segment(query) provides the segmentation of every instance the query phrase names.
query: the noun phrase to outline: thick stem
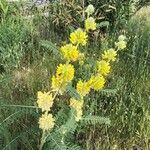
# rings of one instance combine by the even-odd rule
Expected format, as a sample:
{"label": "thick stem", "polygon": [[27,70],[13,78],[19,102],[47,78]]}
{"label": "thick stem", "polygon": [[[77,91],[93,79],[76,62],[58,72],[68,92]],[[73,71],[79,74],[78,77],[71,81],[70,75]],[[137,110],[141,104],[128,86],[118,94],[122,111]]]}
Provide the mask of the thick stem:
{"label": "thick stem", "polygon": [[42,150],[45,142],[46,142],[45,134],[45,130],[43,130],[42,137],[41,138],[41,142],[39,148],[39,150]]}

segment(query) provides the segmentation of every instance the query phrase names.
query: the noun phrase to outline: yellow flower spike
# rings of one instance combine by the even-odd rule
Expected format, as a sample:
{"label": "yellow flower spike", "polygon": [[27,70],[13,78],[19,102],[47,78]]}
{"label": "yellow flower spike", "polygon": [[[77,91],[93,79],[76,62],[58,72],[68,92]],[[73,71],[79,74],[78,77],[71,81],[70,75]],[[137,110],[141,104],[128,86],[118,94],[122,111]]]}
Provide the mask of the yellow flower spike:
{"label": "yellow flower spike", "polygon": [[94,18],[92,17],[90,17],[86,19],[85,22],[85,27],[86,31],[93,30],[91,31],[96,30],[96,23]]}
{"label": "yellow flower spike", "polygon": [[70,106],[75,109],[76,113],[75,116],[75,120],[78,122],[82,117],[82,111],[83,103],[84,103],[83,99],[79,100],[77,100],[73,98],[71,98],[70,101]]}
{"label": "yellow flower spike", "polygon": [[93,5],[90,4],[90,6],[89,4],[85,11],[88,15],[88,16],[94,13],[95,9]]}
{"label": "yellow flower spike", "polygon": [[79,100],[77,100],[73,98],[71,98],[70,101],[70,106],[74,108],[75,109],[81,109],[83,105],[84,102],[83,99]]}
{"label": "yellow flower spike", "polygon": [[108,62],[111,61],[115,61],[116,59],[117,53],[114,49],[110,49],[106,51],[105,50],[103,55],[102,53],[102,58],[107,60]]}
{"label": "yellow flower spike", "polygon": [[41,128],[43,130],[48,130],[53,128],[55,123],[54,124],[55,120],[52,115],[53,114],[49,114],[46,112],[43,114],[42,115],[40,119],[39,117],[39,128]]}
{"label": "yellow flower spike", "polygon": [[125,49],[126,47],[126,42],[124,41],[118,41],[120,42],[115,42],[115,44],[118,48],[119,49]]}
{"label": "yellow flower spike", "polygon": [[67,82],[71,81],[74,77],[74,71],[75,73],[73,65],[69,64],[66,64],[62,65],[64,64],[59,64],[59,66],[57,66],[56,77],[57,79],[62,80],[64,81],[62,82]]}
{"label": "yellow flower spike", "polygon": [[102,75],[98,75],[96,76],[91,76],[90,80],[89,81],[90,84],[92,89],[96,90],[97,91],[103,89],[105,82],[105,80],[103,76]]}
{"label": "yellow flower spike", "polygon": [[76,110],[76,114],[75,119],[77,122],[81,120],[82,119],[82,115],[83,115],[82,109],[78,109],[80,110]]}
{"label": "yellow flower spike", "polygon": [[79,80],[77,84],[77,88],[76,86],[77,91],[81,96],[85,96],[86,95],[90,92],[90,88],[91,88],[88,83],[89,82],[84,82],[80,80]]}
{"label": "yellow flower spike", "polygon": [[59,64],[59,66],[57,66],[56,75],[52,77],[52,87],[53,91],[58,91],[61,95],[64,91],[66,86],[74,77],[74,71],[75,73],[73,65],[69,64]]}
{"label": "yellow flower spike", "polygon": [[87,41],[87,37],[88,37],[86,33],[87,32],[85,32],[80,28],[78,28],[78,29],[71,33],[70,36],[70,40],[72,44],[76,45],[80,44],[84,46],[85,44],[86,46]]}
{"label": "yellow flower spike", "polygon": [[61,51],[64,57],[67,61],[76,61],[77,60],[79,56],[79,52],[77,48],[77,46],[73,46],[72,44],[68,44],[66,45],[61,47]]}
{"label": "yellow flower spike", "polygon": [[52,76],[52,89],[55,91],[57,91],[62,94],[64,90],[64,89],[65,86],[63,86],[67,84],[62,84],[63,82],[64,81],[57,78],[54,76]]}
{"label": "yellow flower spike", "polygon": [[102,60],[97,62],[98,64],[98,71],[100,74],[106,76],[109,72],[110,74],[110,67],[111,69],[109,62],[104,61],[106,60]]}
{"label": "yellow flower spike", "polygon": [[45,93],[47,92],[42,93],[40,90],[37,94],[37,101],[38,107],[42,109],[43,113],[45,111],[49,111],[53,104],[53,98],[51,93],[50,95],[50,92]]}

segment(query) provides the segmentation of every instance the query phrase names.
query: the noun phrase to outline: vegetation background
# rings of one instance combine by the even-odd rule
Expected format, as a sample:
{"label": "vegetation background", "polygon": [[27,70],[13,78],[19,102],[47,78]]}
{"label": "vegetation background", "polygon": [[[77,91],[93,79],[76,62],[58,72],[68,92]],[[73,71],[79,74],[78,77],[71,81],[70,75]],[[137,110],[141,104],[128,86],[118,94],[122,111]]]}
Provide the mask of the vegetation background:
{"label": "vegetation background", "polygon": [[[48,5],[43,4],[31,3],[25,1],[17,2],[9,2],[2,0],[0,2],[0,123],[0,149],[5,150],[37,150],[41,136],[41,132],[38,128],[38,121],[39,115],[36,109],[29,107],[35,105],[36,101],[36,94],[38,90],[49,89],[51,76],[54,72],[57,65],[60,61],[59,46],[65,42],[70,32],[82,25],[83,27],[84,11],[85,7],[92,3],[96,7],[95,15],[97,16],[98,28],[95,32],[90,35],[90,42],[87,46],[87,53],[90,54],[98,55],[109,46],[113,46],[114,42],[120,34],[125,34],[128,40],[127,49],[121,52],[118,61],[113,67],[113,71],[109,77],[106,89],[101,92],[91,92],[86,102],[84,109],[85,114],[91,114],[105,117],[111,120],[111,125],[99,124],[94,122],[83,127],[82,122],[68,139],[70,143],[78,144],[81,147],[74,147],[74,149],[93,150],[150,150],[150,89],[150,66],[149,62],[150,58],[150,11],[149,0],[86,0],[64,0],[60,1],[54,0],[50,0]],[[59,150],[60,138],[56,135],[53,142],[49,141],[44,149],[55,149]],[[84,74],[82,68],[78,69],[79,74],[86,78],[91,68],[92,62],[89,62]],[[57,116],[59,123],[66,117],[64,111],[64,117]]]}

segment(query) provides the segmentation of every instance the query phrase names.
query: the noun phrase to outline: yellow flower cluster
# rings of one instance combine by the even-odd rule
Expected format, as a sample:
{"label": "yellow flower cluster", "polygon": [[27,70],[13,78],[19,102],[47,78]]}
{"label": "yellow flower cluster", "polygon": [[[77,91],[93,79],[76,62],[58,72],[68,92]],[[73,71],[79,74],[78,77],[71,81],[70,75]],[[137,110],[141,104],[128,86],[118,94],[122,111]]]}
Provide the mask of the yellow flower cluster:
{"label": "yellow flower cluster", "polygon": [[69,64],[59,64],[59,66],[57,66],[56,75],[52,77],[52,87],[54,90],[55,91],[59,91],[60,93],[63,92],[63,91],[65,87],[74,77],[74,71],[75,73],[73,65]]}
{"label": "yellow flower cluster", "polygon": [[84,82],[80,80],[79,80],[76,87],[77,91],[82,97],[86,95],[90,92],[90,88],[91,88],[88,82]]}
{"label": "yellow flower cluster", "polygon": [[118,39],[118,42],[115,42],[115,44],[117,48],[122,50],[122,49],[126,48],[126,40],[125,42],[126,37],[124,35],[120,35]]}
{"label": "yellow flower cluster", "polygon": [[92,75],[89,81],[92,89],[96,90],[97,91],[103,89],[105,82],[105,80],[103,76],[98,74],[99,75],[93,76]]}
{"label": "yellow flower cluster", "polygon": [[116,60],[117,52],[113,49],[112,48],[110,49],[106,51],[105,50],[103,55],[102,53],[102,58],[108,61],[108,62],[113,61],[115,61]]}
{"label": "yellow flower cluster", "polygon": [[55,121],[52,115],[53,114],[48,114],[47,112],[43,114],[42,114],[41,118],[39,120],[39,127],[43,130],[48,130],[53,128],[55,123],[54,124]]}
{"label": "yellow flower cluster", "polygon": [[126,40],[126,36],[122,35],[121,34],[118,38],[119,41],[123,41]]}
{"label": "yellow flower cluster", "polygon": [[[101,90],[104,86],[105,82],[105,80],[103,76],[98,74],[99,75],[93,76],[91,77],[89,81],[84,81],[80,80],[77,82],[76,89],[79,94],[80,95],[82,100],[80,101],[78,101],[73,98],[70,99],[70,106],[74,108],[76,111],[76,121],[79,121],[81,119],[82,115],[83,98],[89,93],[91,89],[97,90]],[[87,33],[83,31],[83,30],[79,28],[77,30],[70,34],[70,39],[71,43],[77,46],[80,44],[84,46],[87,42]],[[94,18],[89,16],[94,13],[94,9],[93,5],[89,5],[86,10],[85,12],[86,12],[88,17],[87,18],[85,21],[85,29],[88,33],[89,30],[93,30],[92,31],[96,29],[96,23]],[[79,63],[82,64],[83,64],[84,55],[79,54]]]}
{"label": "yellow flower cluster", "polygon": [[85,11],[88,15],[88,16],[94,13],[95,9],[93,5],[90,4],[90,6],[89,4]]}
{"label": "yellow flower cluster", "polygon": [[92,17],[90,17],[86,19],[85,22],[85,28],[87,31],[91,30],[95,30],[96,28],[96,23],[94,18]]}
{"label": "yellow flower cluster", "polygon": [[86,31],[93,30],[91,31],[96,30],[96,23],[94,18],[89,16],[94,13],[95,9],[93,6],[94,5],[89,5],[85,11],[87,14],[87,19],[85,21],[85,27]]}
{"label": "yellow flower cluster", "polygon": [[51,93],[50,92],[46,92],[42,93],[41,91],[38,91],[37,96],[37,101],[38,107],[42,109],[42,113],[43,112],[45,113],[43,114],[42,115],[39,119],[39,127],[43,130],[48,130],[54,127],[54,123],[55,119],[53,118],[52,114],[48,114],[48,110],[49,112],[51,107],[52,107],[54,98],[53,97]]}
{"label": "yellow flower cluster", "polygon": [[87,32],[85,32],[80,28],[78,28],[78,29],[71,33],[70,35],[70,39],[71,43],[75,45],[79,45],[80,44],[84,46],[85,44],[86,46],[87,41],[87,37],[88,37],[86,33]]}
{"label": "yellow flower cluster", "polygon": [[82,115],[83,111],[82,113],[83,101],[84,103],[83,99],[85,95],[86,96],[88,93],[89,95],[90,90],[93,89],[98,91],[99,90],[103,89],[105,82],[105,80],[103,76],[98,74],[99,75],[94,76],[90,76],[92,77],[88,80],[90,81],[83,81],[79,80],[76,87],[77,91],[80,95],[81,96],[81,100],[77,100],[73,98],[70,99],[70,106],[75,109],[76,113],[75,117],[76,121],[79,121],[82,117]]}
{"label": "yellow flower cluster", "polygon": [[93,89],[98,91],[99,90],[103,89],[105,82],[105,80],[103,76],[98,73],[98,74],[94,76],[93,74],[90,79],[88,81],[84,81],[84,82],[80,80],[78,81],[77,86],[76,88],[78,93],[79,93],[82,98],[88,94],[89,94],[90,90]]}
{"label": "yellow flower cluster", "polygon": [[[94,13],[95,7],[94,9],[93,5],[89,5],[86,10],[87,15],[87,19],[85,21],[85,29],[83,30],[80,28],[71,33],[69,38],[70,42],[70,43],[65,45],[60,48],[61,53],[63,57],[66,62],[65,64],[59,64],[57,67],[55,75],[52,76],[51,91],[49,92],[43,92],[39,91],[37,94],[37,103],[38,107],[42,110],[42,115],[39,119],[39,126],[43,131],[45,137],[41,138],[43,139],[46,137],[48,132],[44,132],[53,128],[54,128],[55,124],[55,119],[51,113],[51,108],[53,105],[55,97],[56,99],[57,94],[61,94],[64,92],[67,85],[69,83],[73,80],[75,72],[74,66],[70,63],[79,60],[79,64],[83,64],[84,62],[85,57],[83,53],[80,53],[79,49],[81,45],[84,46],[86,45],[88,40],[88,36],[87,32],[96,30],[96,24],[95,19],[90,16]],[[122,49],[124,49],[126,46],[125,36],[121,35],[119,37],[117,42],[114,42],[117,48],[116,52],[113,48],[103,51],[105,52],[101,55],[102,60],[97,61],[97,71],[92,75],[91,75],[90,79],[85,81],[81,80],[78,81],[76,85],[76,90],[80,96],[80,100],[78,100],[74,98],[70,98],[70,107],[74,109],[75,120],[78,122],[82,119],[83,111],[84,97],[92,90],[98,91],[103,89],[105,85],[105,77],[110,73],[110,69],[111,69],[110,63],[115,61],[117,56],[117,50]],[[64,135],[66,131],[65,127],[62,132]],[[43,141],[42,140],[41,145],[43,145]]]}
{"label": "yellow flower cluster", "polygon": [[111,69],[109,62],[105,61],[106,60],[102,60],[97,62],[98,66],[98,70],[99,74],[106,76],[107,75],[110,73],[110,67]]}
{"label": "yellow flower cluster", "polygon": [[82,117],[82,112],[83,102],[84,104],[83,99],[79,100],[77,100],[73,98],[71,98],[70,101],[70,106],[75,109],[76,113],[75,119],[77,120],[75,121],[79,121]]}
{"label": "yellow flower cluster", "polygon": [[61,47],[61,51],[64,57],[64,59],[66,59],[68,61],[76,61],[77,60],[79,56],[79,52],[77,48],[77,46],[73,46],[72,44],[68,44],[66,45]]}
{"label": "yellow flower cluster", "polygon": [[74,77],[74,69],[73,65],[69,64],[66,64],[62,65],[64,64],[59,64],[59,66],[57,68],[56,74],[56,78],[60,79],[58,80],[63,80],[64,82],[68,82],[72,80]]}
{"label": "yellow flower cluster", "polygon": [[[44,130],[42,131],[48,130],[53,128],[55,124],[55,120],[50,112],[50,108],[53,106],[54,100],[57,94],[64,92],[66,87],[68,83],[72,81],[74,77],[75,71],[74,66],[69,62],[74,62],[78,60],[79,64],[83,64],[84,60],[85,57],[83,53],[80,53],[78,49],[80,45],[85,46],[87,43],[88,37],[87,33],[90,29],[92,31],[96,30],[96,23],[94,18],[90,16],[90,15],[94,13],[94,9],[93,5],[89,5],[86,10],[87,15],[87,19],[85,21],[85,31],[80,28],[79,28],[70,34],[70,41],[71,43],[65,45],[60,48],[60,50],[66,62],[65,64],[60,64],[58,65],[56,70],[56,74],[52,76],[52,91],[50,92],[46,92],[42,93],[40,90],[37,94],[37,103],[39,108],[41,108],[43,114],[39,120],[39,127]],[[70,107],[72,107],[75,111],[75,120],[78,121],[82,118],[82,114],[83,114],[82,110],[84,102],[84,95],[85,97],[89,93],[91,89],[98,91],[103,89],[106,81],[105,82],[105,77],[110,73],[111,65],[110,67],[110,62],[114,62],[116,59],[117,55],[117,51],[114,50],[116,49],[110,48],[112,49],[105,50],[103,54],[102,55],[102,60],[97,61],[97,72],[93,75],[91,76],[89,80],[85,81],[80,80],[77,82],[76,89],[80,96],[80,100],[77,100],[73,98],[70,98]],[[117,48],[117,50],[122,49],[124,49],[126,46],[125,36],[121,35],[118,39],[118,42],[114,42]],[[56,92],[53,97],[52,92]]]}
{"label": "yellow flower cluster", "polygon": [[37,101],[38,107],[42,109],[43,113],[45,111],[49,111],[53,104],[53,98],[51,93],[50,95],[50,92],[45,93],[47,92],[42,93],[40,90],[37,94],[37,98],[38,100]]}

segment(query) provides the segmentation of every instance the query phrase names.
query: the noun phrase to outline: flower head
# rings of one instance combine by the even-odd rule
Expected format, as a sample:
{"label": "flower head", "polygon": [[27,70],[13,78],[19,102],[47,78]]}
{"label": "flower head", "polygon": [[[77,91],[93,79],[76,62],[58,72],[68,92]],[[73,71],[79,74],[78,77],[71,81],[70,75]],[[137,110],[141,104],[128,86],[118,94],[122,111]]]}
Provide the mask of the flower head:
{"label": "flower head", "polygon": [[92,17],[90,17],[86,19],[85,22],[85,28],[87,31],[91,30],[95,30],[96,28],[96,23],[94,18]]}
{"label": "flower head", "polygon": [[76,110],[76,114],[75,119],[78,123],[79,120],[81,120],[83,114],[82,109],[78,109],[80,110]]}
{"label": "flower head", "polygon": [[48,130],[53,128],[55,123],[54,124],[55,119],[53,118],[52,114],[50,114],[44,113],[41,117],[40,119],[39,117],[39,128],[41,128],[43,130]]}
{"label": "flower head", "polygon": [[37,101],[38,107],[42,109],[42,111],[49,111],[53,104],[53,98],[51,93],[50,95],[50,92],[45,93],[47,92],[42,93],[40,90],[37,94],[37,98],[38,100]]}
{"label": "flower head", "polygon": [[102,53],[102,58],[107,60],[108,62],[111,61],[115,61],[116,59],[117,53],[114,49],[110,49],[106,51],[105,50],[103,55]]}
{"label": "flower head", "polygon": [[124,41],[118,41],[120,42],[115,42],[115,44],[119,49],[123,49],[126,48],[126,42]]}
{"label": "flower head", "polygon": [[76,114],[75,115],[75,120],[78,121],[82,118],[82,111],[83,103],[83,99],[79,100],[77,100],[73,98],[71,98],[70,101],[70,106],[75,109]]}
{"label": "flower head", "polygon": [[71,44],[79,45],[77,44],[82,44],[83,46],[86,45],[87,41],[87,36],[86,31],[85,33],[82,29],[78,28],[78,29],[71,33],[70,36],[70,41],[73,43]]}
{"label": "flower head", "polygon": [[124,41],[126,38],[126,36],[122,35],[121,34],[118,38],[119,41]]}
{"label": "flower head", "polygon": [[68,44],[66,45],[62,47],[61,46],[61,51],[65,59],[71,61],[76,61],[77,60],[79,56],[79,52],[78,51],[77,46],[73,46],[72,44]]}
{"label": "flower head", "polygon": [[57,66],[56,75],[52,77],[52,86],[53,90],[57,91],[62,94],[65,88],[69,81],[70,82],[74,77],[74,69],[73,65],[69,64],[66,64],[62,65],[64,64],[59,64],[59,66]]}
{"label": "flower head", "polygon": [[88,16],[89,15],[93,14],[95,10],[94,6],[90,4],[90,6],[89,4],[85,11],[87,14],[88,12]]}
{"label": "flower head", "polygon": [[74,108],[75,109],[81,109],[83,105],[83,100],[81,99],[82,100],[77,100],[73,98],[71,98],[70,101],[70,106]]}
{"label": "flower head", "polygon": [[104,77],[102,75],[98,75],[96,76],[91,76],[91,77],[89,81],[91,85],[91,88],[98,91],[99,90],[100,90],[104,87],[105,81]]}
{"label": "flower head", "polygon": [[83,96],[87,95],[90,91],[90,87],[91,88],[89,84],[87,83],[89,82],[84,82],[80,80],[79,80],[77,84],[77,88],[76,86],[77,90],[77,92],[82,96]]}
{"label": "flower head", "polygon": [[53,91],[58,91],[61,95],[63,93],[67,84],[68,83],[63,82],[63,80],[61,80],[55,76],[53,74],[52,79],[52,85]]}
{"label": "flower head", "polygon": [[64,81],[62,82],[67,82],[71,81],[74,77],[74,69],[73,65],[69,64],[66,64],[62,65],[64,64],[59,64],[59,66],[57,66],[56,77],[57,79],[62,80]]}
{"label": "flower head", "polygon": [[100,60],[102,61],[98,61],[98,72],[102,75],[107,75],[110,71],[110,67],[109,63],[104,60]]}

